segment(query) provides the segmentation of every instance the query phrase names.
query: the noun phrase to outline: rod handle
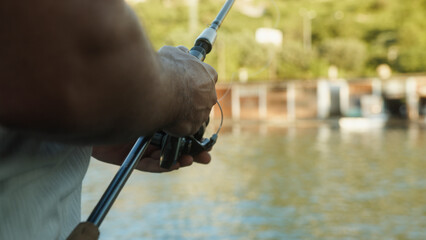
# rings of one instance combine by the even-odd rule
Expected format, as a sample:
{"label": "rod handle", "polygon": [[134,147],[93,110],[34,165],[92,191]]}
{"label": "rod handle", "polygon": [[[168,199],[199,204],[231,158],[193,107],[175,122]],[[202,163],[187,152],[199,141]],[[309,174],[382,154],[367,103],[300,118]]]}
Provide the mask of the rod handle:
{"label": "rod handle", "polygon": [[190,54],[194,56],[201,61],[205,61],[204,60],[207,54],[206,50],[203,47],[199,46],[194,46],[194,48],[193,46],[189,52]]}
{"label": "rod handle", "polygon": [[78,225],[77,226],[68,237],[67,240],[98,240],[100,233],[98,228],[95,224],[88,222],[83,222]]}
{"label": "rod handle", "polygon": [[213,27],[208,27],[199,35],[195,42],[194,47],[190,50],[190,54],[198,58],[199,60],[204,61],[205,58],[207,54],[211,51],[214,44],[216,40],[217,34],[216,29],[212,28]]}

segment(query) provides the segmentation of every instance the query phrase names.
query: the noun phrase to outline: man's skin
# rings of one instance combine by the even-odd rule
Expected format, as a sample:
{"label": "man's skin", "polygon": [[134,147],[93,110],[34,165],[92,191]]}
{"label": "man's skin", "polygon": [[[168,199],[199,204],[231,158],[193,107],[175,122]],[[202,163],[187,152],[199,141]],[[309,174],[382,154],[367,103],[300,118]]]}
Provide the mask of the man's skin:
{"label": "man's skin", "polygon": [[[217,73],[213,68],[188,54],[185,48],[163,47],[158,53],[154,51],[147,37],[142,30],[134,13],[122,0],[69,0],[65,1],[41,0],[36,2],[26,1],[1,1],[0,6],[0,125],[41,139],[83,145],[94,145],[93,156],[107,162],[120,164],[137,137],[150,134],[161,129],[177,136],[183,136],[195,133],[208,118],[211,107],[216,103],[216,95],[214,85],[217,80]],[[156,172],[168,171],[158,167],[158,149],[151,149],[138,166],[140,170]],[[203,152],[194,159],[189,156],[182,157],[174,169],[190,165],[193,161],[207,164],[210,160],[208,153]]]}

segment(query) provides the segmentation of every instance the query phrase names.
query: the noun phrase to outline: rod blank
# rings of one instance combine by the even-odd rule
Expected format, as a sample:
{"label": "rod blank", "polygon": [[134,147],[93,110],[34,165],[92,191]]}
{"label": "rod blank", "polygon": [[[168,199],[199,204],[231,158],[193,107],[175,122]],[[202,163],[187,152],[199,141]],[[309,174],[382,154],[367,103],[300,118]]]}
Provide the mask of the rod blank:
{"label": "rod blank", "polygon": [[103,220],[119,194],[135,167],[136,167],[151,141],[152,135],[147,137],[140,137],[136,142],[124,161],[120,168],[113,179],[89,217],[88,216],[87,222],[93,223],[98,227],[100,226]]}

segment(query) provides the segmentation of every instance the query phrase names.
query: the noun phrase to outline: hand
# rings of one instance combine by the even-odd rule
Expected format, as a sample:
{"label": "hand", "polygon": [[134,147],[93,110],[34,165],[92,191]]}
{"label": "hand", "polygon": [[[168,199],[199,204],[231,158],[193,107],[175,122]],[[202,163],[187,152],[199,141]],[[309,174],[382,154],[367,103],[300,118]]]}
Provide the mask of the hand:
{"label": "hand", "polygon": [[184,155],[169,169],[165,169],[160,167],[160,149],[151,145],[147,150],[137,167],[138,170],[149,172],[159,173],[172,171],[177,170],[182,167],[191,166],[193,162],[204,164],[208,164],[211,160],[210,154],[206,151],[201,153],[194,157],[190,155]]}
{"label": "hand", "polygon": [[[183,155],[178,161],[178,162],[169,169],[165,169],[160,167],[160,149],[154,146],[150,145],[136,168],[136,169],[147,172],[152,172],[157,173],[168,172],[192,165],[193,162],[204,164],[208,164],[211,160],[211,155],[207,152],[203,152],[198,155],[194,157],[187,155]],[[92,156],[97,159],[101,161],[118,165],[121,165],[122,163],[133,146],[133,142],[132,144],[112,145],[98,146],[94,146],[93,149]]]}
{"label": "hand", "polygon": [[200,61],[195,57],[189,54],[187,48],[180,46],[176,48],[175,47],[165,46],[158,51],[163,66],[172,67],[175,71],[172,77],[181,93],[181,99],[176,102],[179,109],[178,114],[174,121],[163,129],[165,131],[172,135],[179,136],[186,136],[191,135],[197,132],[203,123],[207,121],[211,110],[217,99],[215,88],[218,76],[216,71],[209,65]]}

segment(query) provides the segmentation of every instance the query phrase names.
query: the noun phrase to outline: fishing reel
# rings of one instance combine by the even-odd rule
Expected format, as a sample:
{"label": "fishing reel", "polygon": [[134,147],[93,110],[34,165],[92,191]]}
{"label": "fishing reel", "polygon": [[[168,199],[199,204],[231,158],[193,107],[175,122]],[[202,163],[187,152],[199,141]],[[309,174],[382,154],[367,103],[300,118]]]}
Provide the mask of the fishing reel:
{"label": "fishing reel", "polygon": [[188,155],[195,156],[204,151],[210,150],[216,142],[218,137],[217,133],[213,134],[210,138],[203,138],[208,122],[205,122],[201,127],[198,132],[193,135],[182,137],[178,137],[172,136],[162,131],[155,133],[151,141],[151,144],[160,148],[161,149],[160,162],[160,167],[167,169],[171,168],[178,160],[182,155]]}
{"label": "fishing reel", "polygon": [[[151,141],[151,144],[160,148],[161,149],[160,166],[167,169],[174,165],[181,156],[187,154],[193,156],[197,155],[202,152],[210,150],[216,142],[220,130],[223,122],[223,112],[219,102],[217,102],[221,113],[221,123],[217,132],[209,138],[203,138],[208,122],[204,123],[197,133],[193,135],[184,137],[175,137],[161,131],[154,134]],[[217,31],[219,28],[223,20],[234,3],[234,0],[228,0],[223,7],[216,18],[209,27],[204,30],[196,40],[194,45],[189,52],[192,55],[203,62],[207,54],[211,51],[212,47],[216,40]]]}

